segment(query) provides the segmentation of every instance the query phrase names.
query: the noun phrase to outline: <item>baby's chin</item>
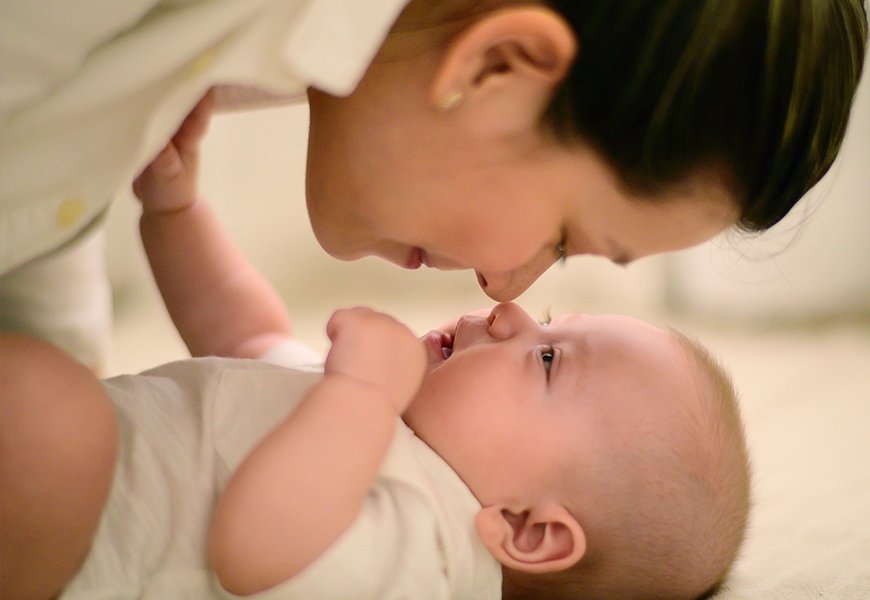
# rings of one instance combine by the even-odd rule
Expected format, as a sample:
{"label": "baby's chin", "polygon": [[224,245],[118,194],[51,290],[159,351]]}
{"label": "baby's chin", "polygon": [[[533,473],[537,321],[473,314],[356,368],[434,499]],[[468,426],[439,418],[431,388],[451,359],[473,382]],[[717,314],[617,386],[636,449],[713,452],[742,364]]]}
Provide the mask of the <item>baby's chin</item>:
{"label": "baby's chin", "polygon": [[401,418],[405,424],[407,426],[416,434],[420,437],[417,431],[417,418],[418,406],[414,404],[419,400],[420,396],[418,395],[411,401],[402,414]]}

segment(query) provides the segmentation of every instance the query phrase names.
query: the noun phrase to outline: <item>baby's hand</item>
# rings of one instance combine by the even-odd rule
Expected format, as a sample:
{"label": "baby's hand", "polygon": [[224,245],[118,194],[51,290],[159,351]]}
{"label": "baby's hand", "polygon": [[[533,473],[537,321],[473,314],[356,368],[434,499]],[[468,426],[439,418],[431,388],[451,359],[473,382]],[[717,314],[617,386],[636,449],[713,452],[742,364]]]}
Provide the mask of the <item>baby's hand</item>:
{"label": "baby's hand", "polygon": [[420,386],[426,365],[426,356],[424,347],[409,328],[387,315],[364,307],[336,310],[327,326],[327,333],[333,344],[325,363],[325,375],[342,375],[381,391],[399,414],[403,413]]}
{"label": "baby's hand", "polygon": [[172,212],[189,207],[196,202],[199,154],[199,144],[206,133],[213,109],[212,93],[203,97],[181,124],[177,132],[161,152],[133,183],[133,192],[142,201],[144,212]]}

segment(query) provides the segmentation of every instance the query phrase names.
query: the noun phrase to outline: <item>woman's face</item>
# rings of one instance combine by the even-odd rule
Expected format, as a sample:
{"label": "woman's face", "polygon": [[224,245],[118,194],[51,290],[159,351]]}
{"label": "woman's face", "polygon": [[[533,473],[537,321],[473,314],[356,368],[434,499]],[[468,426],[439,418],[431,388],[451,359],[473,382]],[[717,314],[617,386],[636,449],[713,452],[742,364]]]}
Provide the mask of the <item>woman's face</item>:
{"label": "woman's face", "polygon": [[352,96],[340,99],[312,90],[309,95],[311,113],[307,183],[307,197],[310,219],[318,241],[330,255],[347,261],[374,254],[405,268],[474,269],[484,293],[501,302],[517,297],[562,255],[599,254],[621,265],[644,256],[695,246],[736,223],[738,215],[735,200],[714,173],[698,172],[664,196],[653,199],[629,195],[619,187],[609,167],[589,148],[565,148],[533,126],[496,137],[490,134],[495,127],[481,127],[463,118],[462,105],[445,113],[432,106],[424,66],[416,71],[375,63]]}

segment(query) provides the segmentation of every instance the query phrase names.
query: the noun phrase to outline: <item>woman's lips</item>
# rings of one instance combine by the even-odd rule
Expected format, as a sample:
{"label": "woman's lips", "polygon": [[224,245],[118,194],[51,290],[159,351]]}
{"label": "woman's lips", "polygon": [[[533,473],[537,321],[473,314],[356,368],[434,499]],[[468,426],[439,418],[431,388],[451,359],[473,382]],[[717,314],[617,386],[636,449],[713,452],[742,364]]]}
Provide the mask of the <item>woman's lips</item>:
{"label": "woman's lips", "polygon": [[425,250],[419,249],[421,262],[428,268],[433,268],[433,264],[432,264],[428,255]]}
{"label": "woman's lips", "polygon": [[421,248],[415,246],[412,250],[405,264],[405,268],[412,269],[417,269],[423,266],[430,268],[440,268],[434,266],[427,252]]}
{"label": "woman's lips", "polygon": [[413,248],[405,264],[405,268],[410,269],[417,269],[424,264],[423,259],[423,252],[421,248]]}

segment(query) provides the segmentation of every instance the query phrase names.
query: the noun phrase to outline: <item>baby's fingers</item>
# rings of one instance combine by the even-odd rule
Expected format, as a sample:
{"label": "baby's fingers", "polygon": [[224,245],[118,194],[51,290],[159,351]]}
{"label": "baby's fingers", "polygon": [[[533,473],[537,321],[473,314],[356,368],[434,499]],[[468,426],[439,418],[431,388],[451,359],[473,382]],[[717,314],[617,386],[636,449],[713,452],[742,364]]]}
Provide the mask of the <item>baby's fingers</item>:
{"label": "baby's fingers", "polygon": [[168,212],[183,209],[193,204],[196,200],[199,145],[207,130],[211,117],[213,105],[212,93],[205,95],[183,121],[173,137],[151,163],[136,179],[133,184],[133,193],[142,201],[145,212]]}
{"label": "baby's fingers", "polygon": [[363,307],[335,311],[327,326],[327,333],[333,344],[328,354],[325,367],[326,374],[348,376],[364,384],[382,389],[386,397],[400,413],[419,385],[425,365],[425,353],[423,345],[407,327],[388,315]]}
{"label": "baby's fingers", "polygon": [[145,212],[165,212],[178,210],[193,204],[196,198],[196,187],[195,174],[191,173],[173,144],[169,143],[155,158],[152,162],[133,182],[133,192],[142,203]]}
{"label": "baby's fingers", "polygon": [[173,137],[172,142],[181,155],[196,152],[199,144],[207,131],[213,112],[213,94],[209,91],[197,104],[186,117]]}

